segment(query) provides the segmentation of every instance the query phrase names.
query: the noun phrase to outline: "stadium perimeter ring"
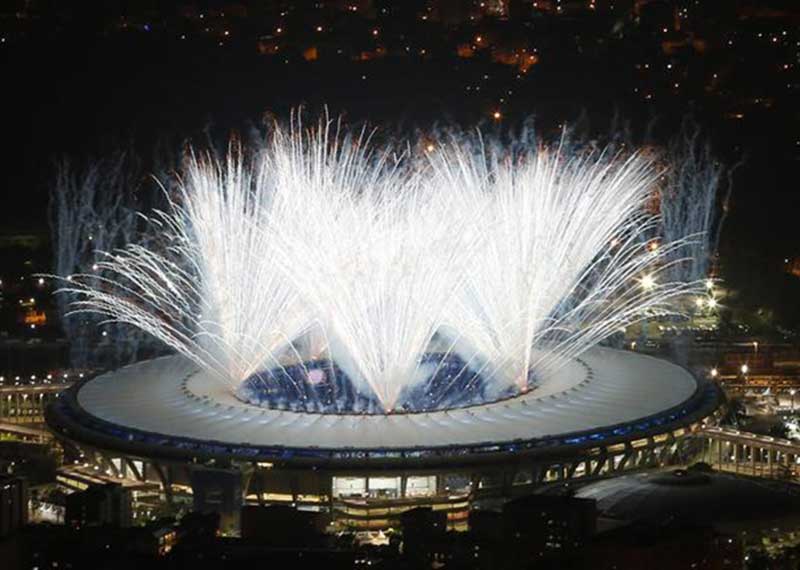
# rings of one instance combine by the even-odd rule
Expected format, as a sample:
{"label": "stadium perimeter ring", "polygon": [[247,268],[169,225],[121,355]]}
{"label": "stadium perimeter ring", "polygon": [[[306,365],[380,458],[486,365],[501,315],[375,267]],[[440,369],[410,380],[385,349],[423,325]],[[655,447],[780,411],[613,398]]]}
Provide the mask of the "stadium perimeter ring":
{"label": "stadium perimeter ring", "polygon": [[[113,475],[155,481],[170,491],[174,484],[193,484],[193,470],[222,468],[248,474],[242,482],[245,499],[272,502],[270,496],[301,504],[307,499],[335,510],[337,501],[419,503],[414,497],[427,497],[427,504],[454,497],[508,497],[545,483],[610,476],[618,472],[670,464],[687,452],[688,437],[717,410],[721,396],[715,384],[694,378],[688,371],[671,363],[638,353],[595,347],[546,378],[536,390],[498,402],[440,411],[390,414],[325,414],[266,409],[240,401],[222,385],[182,356],[170,356],[135,364],[74,385],[47,409],[47,422],[55,434]],[[423,493],[408,493],[422,478],[428,482]],[[371,480],[381,480],[381,493],[372,493]],[[385,481],[396,479],[394,489]]]}

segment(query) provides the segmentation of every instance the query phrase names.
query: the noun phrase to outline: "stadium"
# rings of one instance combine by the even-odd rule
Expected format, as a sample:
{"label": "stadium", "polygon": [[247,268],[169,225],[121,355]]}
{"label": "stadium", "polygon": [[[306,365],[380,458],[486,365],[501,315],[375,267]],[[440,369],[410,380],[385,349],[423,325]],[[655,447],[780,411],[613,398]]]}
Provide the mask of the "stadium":
{"label": "stadium", "polygon": [[620,472],[680,462],[691,450],[691,434],[713,415],[719,399],[716,389],[677,365],[634,352],[610,348],[605,341],[644,319],[678,319],[682,306],[707,293],[702,281],[679,274],[695,237],[667,240],[659,234],[659,220],[649,209],[659,172],[645,158],[528,149],[508,158],[507,149],[462,140],[431,155],[390,163],[391,151],[372,152],[365,140],[343,137],[325,124],[309,131],[278,131],[254,164],[232,155],[224,163],[194,159],[175,202],[149,219],[160,238],[101,255],[91,272],[72,275],[64,289],[77,313],[90,313],[146,331],[174,354],[133,364],[75,385],[46,411],[50,428],[87,463],[113,477],[157,483],[166,502],[191,501],[195,509],[222,511],[233,529],[241,504],[285,504],[329,514],[334,527],[387,528],[404,510],[423,505],[447,511],[451,527],[464,526],[470,507],[482,501],[503,500],[547,484],[612,476]]}
{"label": "stadium", "polygon": [[522,495],[543,484],[608,477],[623,472],[678,463],[690,452],[691,434],[713,414],[718,404],[718,393],[711,383],[699,382],[677,365],[640,354],[597,348],[562,369],[542,393],[530,393],[494,403],[441,411],[386,415],[354,414],[319,414],[265,409],[238,401],[181,357],[168,357],[133,365],[75,386],[48,409],[48,422],[54,431],[98,465],[116,475],[158,483],[167,494],[194,487],[230,486],[230,493],[241,493],[250,504],[288,504],[330,512],[338,523],[356,528],[386,528],[402,510],[422,505],[447,510],[454,529],[463,523],[473,502]]}

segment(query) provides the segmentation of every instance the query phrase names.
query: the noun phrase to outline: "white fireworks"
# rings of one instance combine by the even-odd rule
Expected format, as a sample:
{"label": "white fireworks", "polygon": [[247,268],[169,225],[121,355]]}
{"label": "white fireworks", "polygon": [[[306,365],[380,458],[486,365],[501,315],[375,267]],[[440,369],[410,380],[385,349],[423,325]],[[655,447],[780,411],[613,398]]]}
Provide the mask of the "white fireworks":
{"label": "white fireworks", "polygon": [[432,351],[456,351],[474,369],[481,369],[491,392],[528,389],[532,378],[545,380],[549,371],[646,315],[672,313],[676,297],[697,292],[703,284],[670,281],[668,268],[685,239],[644,248],[642,236],[651,236],[659,221],[647,210],[657,172],[642,156],[571,155],[566,149],[531,148],[521,152],[456,138],[432,152],[398,154],[372,143],[368,132],[347,133],[327,120],[306,131],[298,123],[276,131],[254,161],[233,152],[222,165],[208,158],[188,160],[182,189],[167,209],[148,218],[160,235],[159,247],[135,245],[108,253],[92,275],[74,275],[65,291],[79,295],[74,312],[95,312],[150,333],[235,389],[256,372],[323,358],[334,360],[362,392],[376,398],[386,412],[395,409],[408,391],[425,378],[423,356]]}
{"label": "white fireworks", "polygon": [[495,146],[475,148],[451,143],[433,159],[436,185],[459,196],[464,208],[485,212],[478,229],[484,234],[473,254],[468,279],[449,311],[449,327],[469,345],[472,356],[490,368],[493,376],[526,390],[531,376],[545,377],[548,371],[646,315],[674,313],[671,301],[697,288],[697,283],[662,282],[668,255],[683,244],[683,240],[653,249],[643,247],[643,236],[651,235],[657,221],[646,209],[656,175],[650,163],[639,156],[607,157],[600,154],[565,156],[564,149],[531,149],[510,155]]}

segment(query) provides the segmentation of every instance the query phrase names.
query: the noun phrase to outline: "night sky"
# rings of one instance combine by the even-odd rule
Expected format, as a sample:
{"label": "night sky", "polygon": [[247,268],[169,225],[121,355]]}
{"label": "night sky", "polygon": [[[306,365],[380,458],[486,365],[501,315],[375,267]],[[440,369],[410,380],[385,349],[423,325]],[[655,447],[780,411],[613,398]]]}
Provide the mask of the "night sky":
{"label": "night sky", "polygon": [[[580,34],[606,33],[605,19],[599,27],[591,20],[537,20],[533,27],[551,48],[523,81],[515,79],[516,70],[481,58],[461,60],[450,54],[427,58],[387,57],[377,61],[353,63],[345,58],[307,62],[294,55],[287,64],[283,58],[262,56],[252,47],[255,35],[245,28],[223,46],[204,41],[180,41],[178,32],[168,28],[157,33],[97,33],[113,12],[98,14],[89,10],[56,31],[46,29],[0,45],[4,81],[0,120],[7,143],[0,168],[2,232],[45,232],[48,188],[55,158],[67,155],[78,161],[130,141],[144,158],[151,157],[157,140],[199,140],[209,128],[217,142],[225,140],[231,131],[245,132],[268,116],[286,117],[291,109],[304,104],[312,116],[325,105],[353,121],[365,120],[386,130],[410,132],[416,127],[426,130],[439,121],[496,128],[491,122],[492,97],[465,91],[465,85],[484,85],[484,92],[498,93],[510,86],[514,93],[504,102],[502,128],[512,127],[530,116],[547,135],[557,132],[559,125],[585,115],[600,133],[617,112],[639,129],[655,118],[657,136],[666,140],[686,113],[695,116],[725,163],[746,159],[736,173],[733,201],[722,239],[723,270],[752,304],[766,295],[782,305],[796,294],[796,285],[782,271],[783,260],[798,255],[796,171],[800,165],[799,87],[771,94],[787,78],[774,79],[771,70],[786,55],[748,46],[703,56],[691,55],[680,59],[686,90],[646,101],[635,90],[642,80],[635,66],[647,57],[657,65],[670,60],[649,47],[647,34],[604,43],[604,51],[560,48],[579,26]],[[378,19],[382,32],[392,25],[392,33],[406,25],[410,35],[432,43],[444,54],[460,32],[414,28],[417,24]],[[735,24],[738,35],[756,37],[760,26],[780,28],[781,18]],[[709,95],[705,87],[711,72],[724,74],[730,90]],[[521,33],[514,23],[496,24],[501,33]],[[753,104],[759,97],[770,97],[770,106]],[[785,24],[790,27],[798,18],[789,12]]]}

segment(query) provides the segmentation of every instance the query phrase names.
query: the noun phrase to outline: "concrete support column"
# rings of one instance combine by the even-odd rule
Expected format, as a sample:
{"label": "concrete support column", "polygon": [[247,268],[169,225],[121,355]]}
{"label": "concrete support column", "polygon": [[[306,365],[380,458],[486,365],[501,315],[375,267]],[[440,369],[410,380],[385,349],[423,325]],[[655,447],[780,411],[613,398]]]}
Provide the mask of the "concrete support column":
{"label": "concrete support column", "polygon": [[510,498],[513,486],[513,482],[515,475],[515,470],[506,470],[502,472],[501,488],[502,496]]}
{"label": "concrete support column", "polygon": [[241,472],[242,504],[244,504],[247,494],[249,493],[250,487],[257,469],[254,465],[249,463],[247,464],[241,464],[239,468]]}
{"label": "concrete support column", "polygon": [[265,491],[263,481],[262,470],[256,466],[254,469],[254,476],[255,482],[253,483],[257,496],[259,506],[263,506],[265,504],[264,497]]}
{"label": "concrete support column", "polygon": [[473,473],[470,475],[471,487],[471,493],[474,497],[479,492],[480,488],[480,480],[481,476],[477,473]]}
{"label": "concrete support column", "polygon": [[616,469],[616,471],[624,471],[631,458],[633,451],[627,443],[624,453],[623,451],[623,456]]}
{"label": "concrete support column", "polygon": [[152,466],[161,484],[165,497],[166,503],[171,506],[173,503],[173,499],[171,475],[168,467],[163,467],[156,463],[151,463]]}
{"label": "concrete support column", "polygon": [[[295,474],[291,474],[290,485],[292,498],[292,502],[295,503],[297,502],[299,493],[299,489],[298,476]],[[368,480],[367,483],[368,486]]]}
{"label": "concrete support column", "polygon": [[114,469],[107,457],[101,452],[96,450],[92,453],[93,463],[98,466],[101,472],[105,472],[105,471],[110,469],[113,474]]}

